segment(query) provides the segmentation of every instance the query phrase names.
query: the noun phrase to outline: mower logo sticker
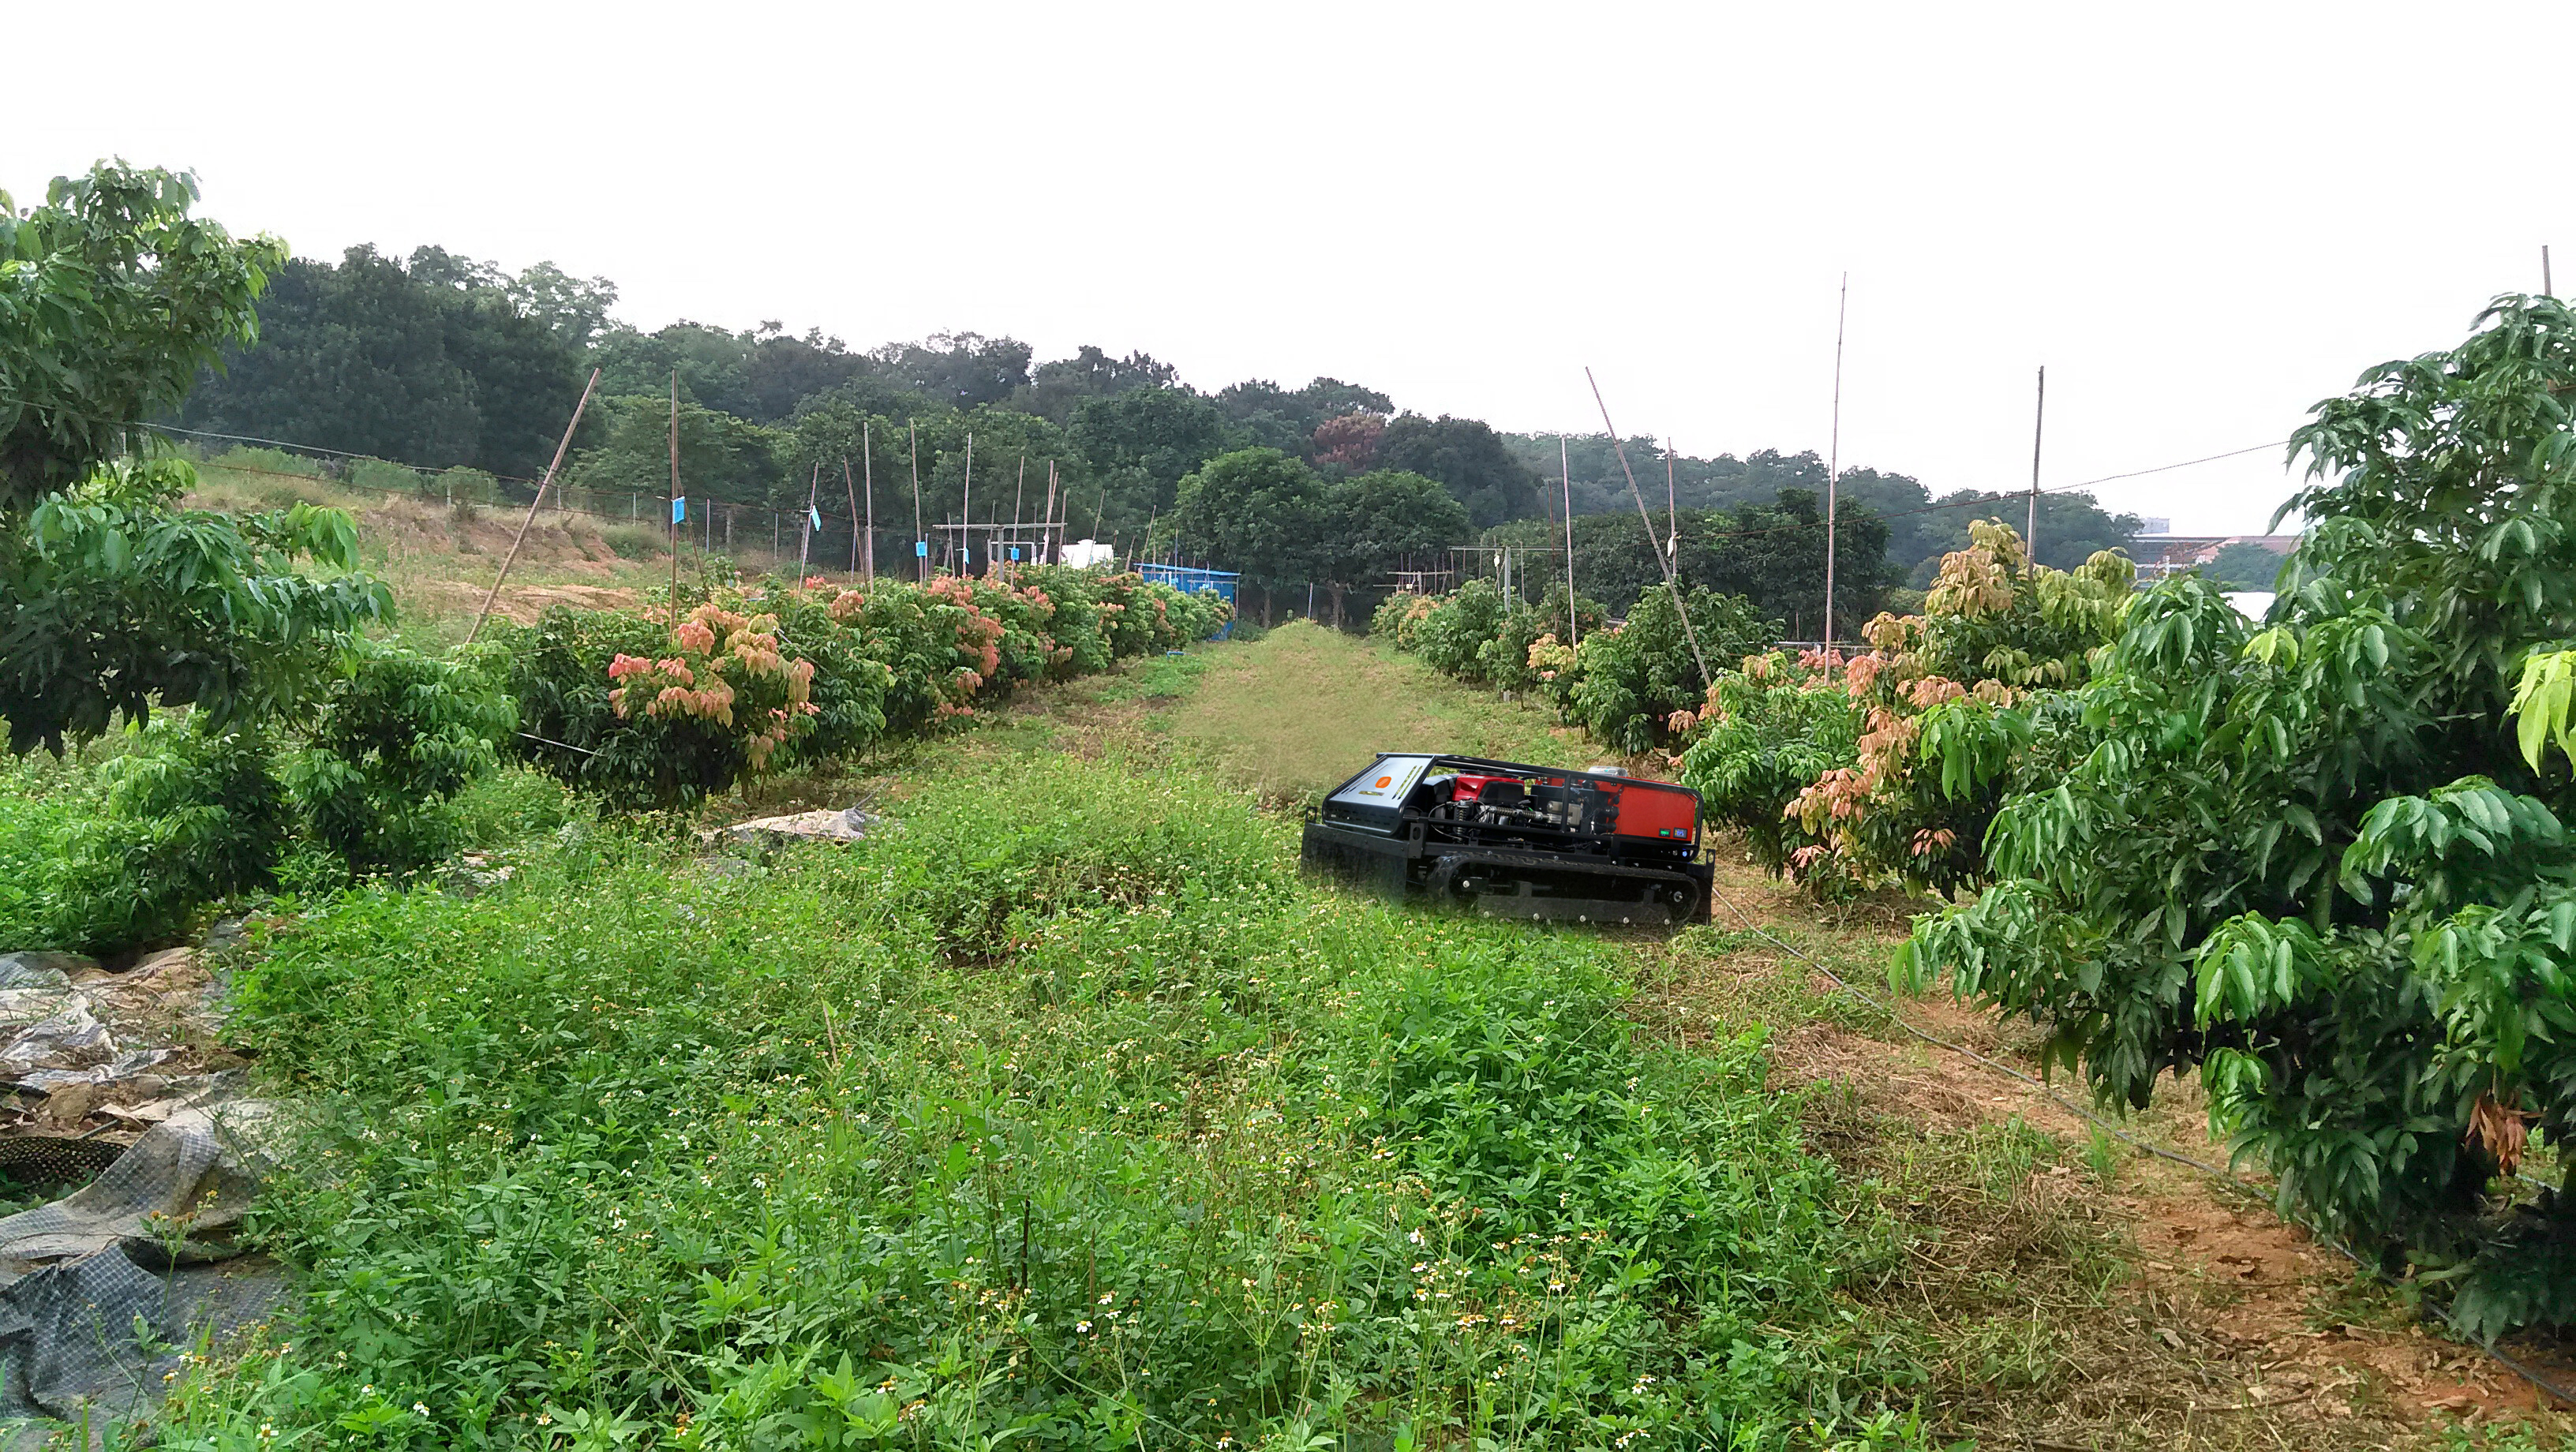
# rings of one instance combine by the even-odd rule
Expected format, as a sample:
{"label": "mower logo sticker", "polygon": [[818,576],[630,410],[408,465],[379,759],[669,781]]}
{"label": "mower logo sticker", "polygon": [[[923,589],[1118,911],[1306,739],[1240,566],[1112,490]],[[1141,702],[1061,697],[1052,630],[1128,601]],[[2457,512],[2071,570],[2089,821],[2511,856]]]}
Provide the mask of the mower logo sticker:
{"label": "mower logo sticker", "polygon": [[1387,806],[1398,805],[1419,780],[1433,759],[1428,756],[1383,758],[1378,764],[1375,775],[1364,775],[1334,796],[1332,800],[1356,805]]}

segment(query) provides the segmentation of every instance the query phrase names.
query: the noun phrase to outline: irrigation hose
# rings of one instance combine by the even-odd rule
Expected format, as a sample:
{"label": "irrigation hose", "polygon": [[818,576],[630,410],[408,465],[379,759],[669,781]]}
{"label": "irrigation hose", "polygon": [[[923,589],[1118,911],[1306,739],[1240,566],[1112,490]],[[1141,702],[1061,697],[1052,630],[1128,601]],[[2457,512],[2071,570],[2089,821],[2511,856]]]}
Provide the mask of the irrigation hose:
{"label": "irrigation hose", "polygon": [[[1823,963],[1759,925],[1741,907],[1718,890],[1712,880],[1710,891],[1751,933],[1782,950],[1834,983],[1838,989],[1878,1012],[1903,1031],[1925,1043],[1960,1055],[2027,1085],[2062,1108],[2136,1150],[2194,1169],[2233,1191],[2271,1206],[2280,1215],[2390,1287],[2403,1289],[2398,1281],[2353,1251],[2346,1243],[2289,1212],[2275,1197],[2235,1177],[2225,1169],[2142,1140],[2054,1091],[2045,1082],[1967,1047],[1940,1038],[1912,1024],[1890,1004],[1850,983]],[[2418,1303],[2438,1321],[2455,1341],[2472,1347],[2544,1393],[2576,1408],[2576,1394],[2487,1342],[2464,1333],[2447,1309],[2426,1298]]]}

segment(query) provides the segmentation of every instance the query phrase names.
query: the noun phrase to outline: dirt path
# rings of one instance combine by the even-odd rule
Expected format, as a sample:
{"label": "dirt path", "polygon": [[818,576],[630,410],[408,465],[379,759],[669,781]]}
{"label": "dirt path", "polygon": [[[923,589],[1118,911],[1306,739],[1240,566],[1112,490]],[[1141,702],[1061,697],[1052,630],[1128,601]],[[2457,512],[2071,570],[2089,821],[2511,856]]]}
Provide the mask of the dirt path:
{"label": "dirt path", "polygon": [[[1721,906],[1715,926],[1666,944],[1638,1017],[1682,1041],[1754,1015],[1774,1025],[1774,1072],[1785,1086],[1821,1085],[1818,1141],[1849,1169],[1885,1178],[1925,1246],[1907,1252],[1944,1276],[2003,1277],[2053,1321],[2050,1372],[2016,1388],[1967,1351],[1945,1364],[1954,1379],[1933,1393],[1959,1431],[1982,1434],[1993,1447],[2405,1447],[2439,1445],[2443,1427],[2519,1422],[2565,1436],[2576,1420],[2543,1409],[2532,1387],[2478,1352],[2427,1332],[2390,1293],[2257,1199],[2231,1192],[2201,1172],[2120,1145],[2037,1088],[1897,1031]],[[1905,931],[1900,913],[1882,904],[1826,909],[1739,860],[1720,863],[1719,892],[1744,915],[1883,1000],[1885,954]],[[1906,1020],[1928,1033],[2036,1075],[2036,1033],[1942,996],[1897,1003]],[[2196,1080],[2163,1084],[2153,1106],[2120,1125],[2130,1136],[2206,1163],[2224,1164],[2225,1147],[2211,1142]],[[1988,1195],[1947,1203],[1916,1180],[1961,1178],[1954,1160],[1978,1158],[1980,1142],[2023,1126],[2065,1150],[1987,1183]],[[1926,1276],[1896,1278],[1892,1299],[1908,1296],[1967,1349],[2002,1322]],[[2521,1350],[2566,1366],[2551,1347]]]}

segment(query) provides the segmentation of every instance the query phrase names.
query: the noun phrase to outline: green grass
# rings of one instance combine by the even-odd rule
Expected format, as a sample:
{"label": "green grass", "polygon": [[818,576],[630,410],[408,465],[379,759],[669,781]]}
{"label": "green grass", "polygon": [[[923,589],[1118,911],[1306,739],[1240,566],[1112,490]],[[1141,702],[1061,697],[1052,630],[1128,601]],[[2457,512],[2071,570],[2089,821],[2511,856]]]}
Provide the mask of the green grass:
{"label": "green grass", "polygon": [[1281,799],[1314,795],[1350,777],[1379,751],[1424,751],[1469,754],[1562,767],[1582,767],[1605,760],[1607,755],[1576,732],[1559,729],[1552,712],[1533,704],[1505,704],[1453,681],[1377,642],[1296,620],[1251,642],[1208,654],[1205,678],[1171,722],[1175,734],[1197,745],[1216,774]]}
{"label": "green grass", "polygon": [[[571,825],[528,839],[511,886],[470,899],[371,887],[316,905],[257,947],[231,1031],[306,1108],[307,1136],[266,1198],[260,1234],[302,1271],[298,1321],[189,1375],[157,1432],[166,1448],[279,1444],[1038,1447],[1812,1446],[1863,1434],[1893,1446],[1918,1366],[1902,1348],[1855,1332],[1839,1285],[1883,1250],[1866,1208],[1802,1142],[1798,1103],[1767,1092],[1758,1031],[1685,1054],[1642,1047],[1623,1013],[1627,949],[1594,936],[1425,917],[1317,888],[1294,872],[1294,826],[1147,737],[1072,755],[1042,723],[986,730],[920,770],[892,828],[854,850],[800,849],[718,873],[651,831]],[[1195,712],[1229,660],[1222,650],[1150,665],[1125,680],[1149,700],[1162,670]]]}

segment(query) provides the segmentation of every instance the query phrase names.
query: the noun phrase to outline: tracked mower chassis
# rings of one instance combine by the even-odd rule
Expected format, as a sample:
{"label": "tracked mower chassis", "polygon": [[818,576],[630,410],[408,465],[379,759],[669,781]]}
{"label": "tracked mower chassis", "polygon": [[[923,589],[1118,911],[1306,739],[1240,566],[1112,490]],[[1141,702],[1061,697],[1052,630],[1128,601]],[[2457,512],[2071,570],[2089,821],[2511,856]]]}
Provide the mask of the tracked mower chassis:
{"label": "tracked mower chassis", "polygon": [[1303,858],[1308,867],[1388,895],[1485,916],[1614,924],[1659,925],[1708,920],[1712,867],[1699,856],[1697,794],[1682,787],[1605,772],[1575,772],[1466,757],[1388,754],[1334,791],[1304,826]]}

